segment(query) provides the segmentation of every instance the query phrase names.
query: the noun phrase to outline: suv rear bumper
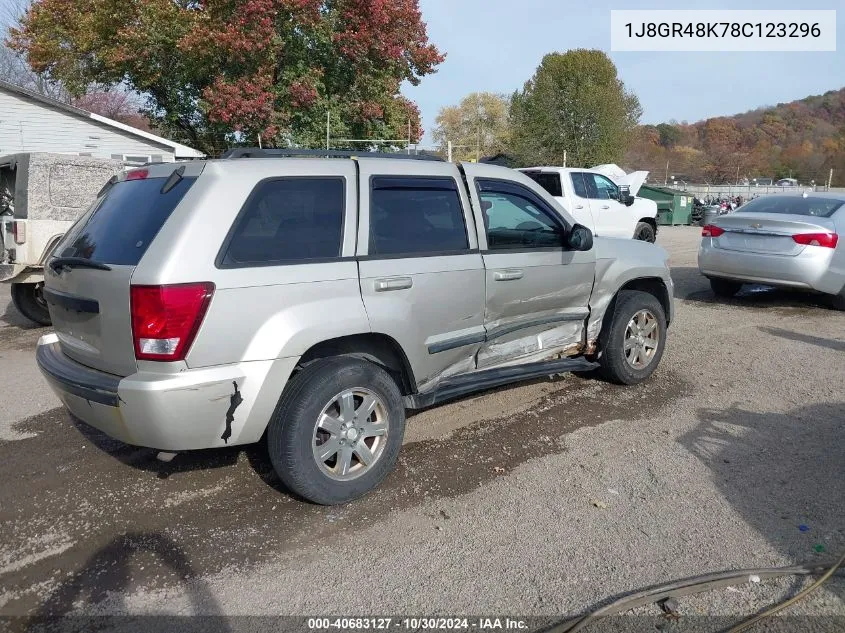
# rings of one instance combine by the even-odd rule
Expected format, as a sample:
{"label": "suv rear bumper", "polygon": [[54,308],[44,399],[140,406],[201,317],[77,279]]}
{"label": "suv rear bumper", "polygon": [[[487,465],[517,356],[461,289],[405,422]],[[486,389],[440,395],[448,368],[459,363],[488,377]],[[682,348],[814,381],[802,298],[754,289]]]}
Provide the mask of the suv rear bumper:
{"label": "suv rear bumper", "polygon": [[[142,371],[127,377],[116,376],[84,366],[64,354],[55,334],[47,334],[39,340],[36,355],[38,366],[51,388],[74,416],[111,437],[129,444],[170,451],[202,449],[249,443],[259,440],[272,414],[282,390],[298,359],[294,358],[250,362],[169,373]],[[226,442],[222,438],[231,411],[231,436]]]}

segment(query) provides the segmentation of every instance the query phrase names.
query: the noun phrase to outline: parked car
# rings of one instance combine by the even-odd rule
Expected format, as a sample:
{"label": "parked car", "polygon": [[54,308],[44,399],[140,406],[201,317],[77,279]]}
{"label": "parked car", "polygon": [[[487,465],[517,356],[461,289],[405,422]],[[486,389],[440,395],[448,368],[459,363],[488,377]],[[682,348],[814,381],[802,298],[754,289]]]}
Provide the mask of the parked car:
{"label": "parked car", "polygon": [[791,178],[784,178],[776,181],[776,186],[783,187],[794,187],[798,186],[798,180]]}
{"label": "parked car", "polygon": [[580,169],[557,167],[533,167],[520,170],[540,184],[570,213],[577,222],[591,229],[596,236],[630,238],[651,242],[655,242],[657,231],[657,205],[654,201],[635,196],[648,172],[635,172],[630,180],[619,184],[596,169]]}
{"label": "parked car", "polygon": [[96,198],[98,192],[111,176],[122,173],[124,164],[120,161],[49,153],[18,153],[0,157],[0,282],[12,284],[11,294],[14,305],[25,317],[40,325],[50,325],[50,316],[41,291],[44,284],[43,265],[48,254],[65,232]]}
{"label": "parked car", "polygon": [[595,238],[534,181],[512,169],[489,165],[332,154],[330,158],[290,157],[292,151],[240,150],[221,160],[150,166],[129,172],[106,191],[56,248],[48,262],[45,291],[56,332],[40,339],[36,361],[51,386],[74,416],[126,443],[172,452],[258,442],[265,433],[271,462],[288,489],[322,505],[346,502],[375,487],[394,466],[402,442],[406,409],[426,407],[479,390],[561,372],[599,370],[608,380],[633,385],[650,377],[660,361],[673,313],[673,288],[663,248],[635,241]]}
{"label": "parked car", "polygon": [[720,296],[734,296],[745,282],[813,291],[830,295],[836,308],[845,309],[845,247],[840,243],[839,235],[845,233],[845,194],[783,194],[759,197],[748,202],[729,215],[719,217],[702,229],[702,239],[698,256],[700,272],[709,278],[713,291]]}

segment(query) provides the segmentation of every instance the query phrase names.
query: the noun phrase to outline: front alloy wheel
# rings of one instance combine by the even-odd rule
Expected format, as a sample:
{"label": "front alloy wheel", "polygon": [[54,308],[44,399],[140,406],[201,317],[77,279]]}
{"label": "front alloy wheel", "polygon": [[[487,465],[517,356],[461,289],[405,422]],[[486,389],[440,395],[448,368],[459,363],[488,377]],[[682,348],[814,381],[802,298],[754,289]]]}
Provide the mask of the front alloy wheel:
{"label": "front alloy wheel", "polygon": [[658,366],[666,343],[666,317],[663,305],[653,294],[644,291],[627,289],[619,292],[611,308],[612,314],[610,321],[606,319],[599,337],[598,353],[601,374],[607,379],[618,384],[635,385],[649,378]]}
{"label": "front alloy wheel", "polygon": [[643,309],[633,315],[627,325],[623,347],[626,360],[634,369],[640,370],[645,368],[654,360],[660,341],[660,332],[657,319],[649,310]]}

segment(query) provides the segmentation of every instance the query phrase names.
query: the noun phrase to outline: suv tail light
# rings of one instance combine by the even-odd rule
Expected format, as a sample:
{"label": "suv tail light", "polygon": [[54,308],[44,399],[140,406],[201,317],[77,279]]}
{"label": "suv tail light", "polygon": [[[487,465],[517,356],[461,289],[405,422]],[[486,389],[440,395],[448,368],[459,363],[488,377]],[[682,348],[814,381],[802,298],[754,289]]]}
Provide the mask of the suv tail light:
{"label": "suv tail light", "polygon": [[725,233],[724,229],[714,225],[706,225],[702,227],[702,237],[718,237]]}
{"label": "suv tail light", "polygon": [[798,234],[791,236],[796,243],[804,245],[820,246],[828,248],[835,248],[838,242],[838,235],[835,233],[807,233],[803,234]]}
{"label": "suv tail light", "polygon": [[14,242],[18,244],[23,244],[26,240],[26,222],[21,220],[15,220],[12,224],[12,230]]}
{"label": "suv tail light", "polygon": [[185,284],[152,286],[132,286],[130,296],[133,339],[136,359],[141,360],[175,361],[184,359],[202,322],[215,289],[214,284],[209,282]]}

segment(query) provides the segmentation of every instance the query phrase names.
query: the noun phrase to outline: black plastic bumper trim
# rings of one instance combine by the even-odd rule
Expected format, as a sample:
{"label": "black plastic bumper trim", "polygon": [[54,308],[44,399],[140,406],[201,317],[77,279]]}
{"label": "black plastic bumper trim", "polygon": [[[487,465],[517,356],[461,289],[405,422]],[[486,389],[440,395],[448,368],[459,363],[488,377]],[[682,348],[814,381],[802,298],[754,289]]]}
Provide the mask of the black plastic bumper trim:
{"label": "black plastic bumper trim", "polygon": [[85,366],[69,358],[61,351],[60,343],[55,343],[39,345],[36,351],[36,360],[40,370],[48,379],[56,383],[64,391],[89,401],[109,406],[115,407],[119,405],[118,387],[122,377],[95,370]]}

